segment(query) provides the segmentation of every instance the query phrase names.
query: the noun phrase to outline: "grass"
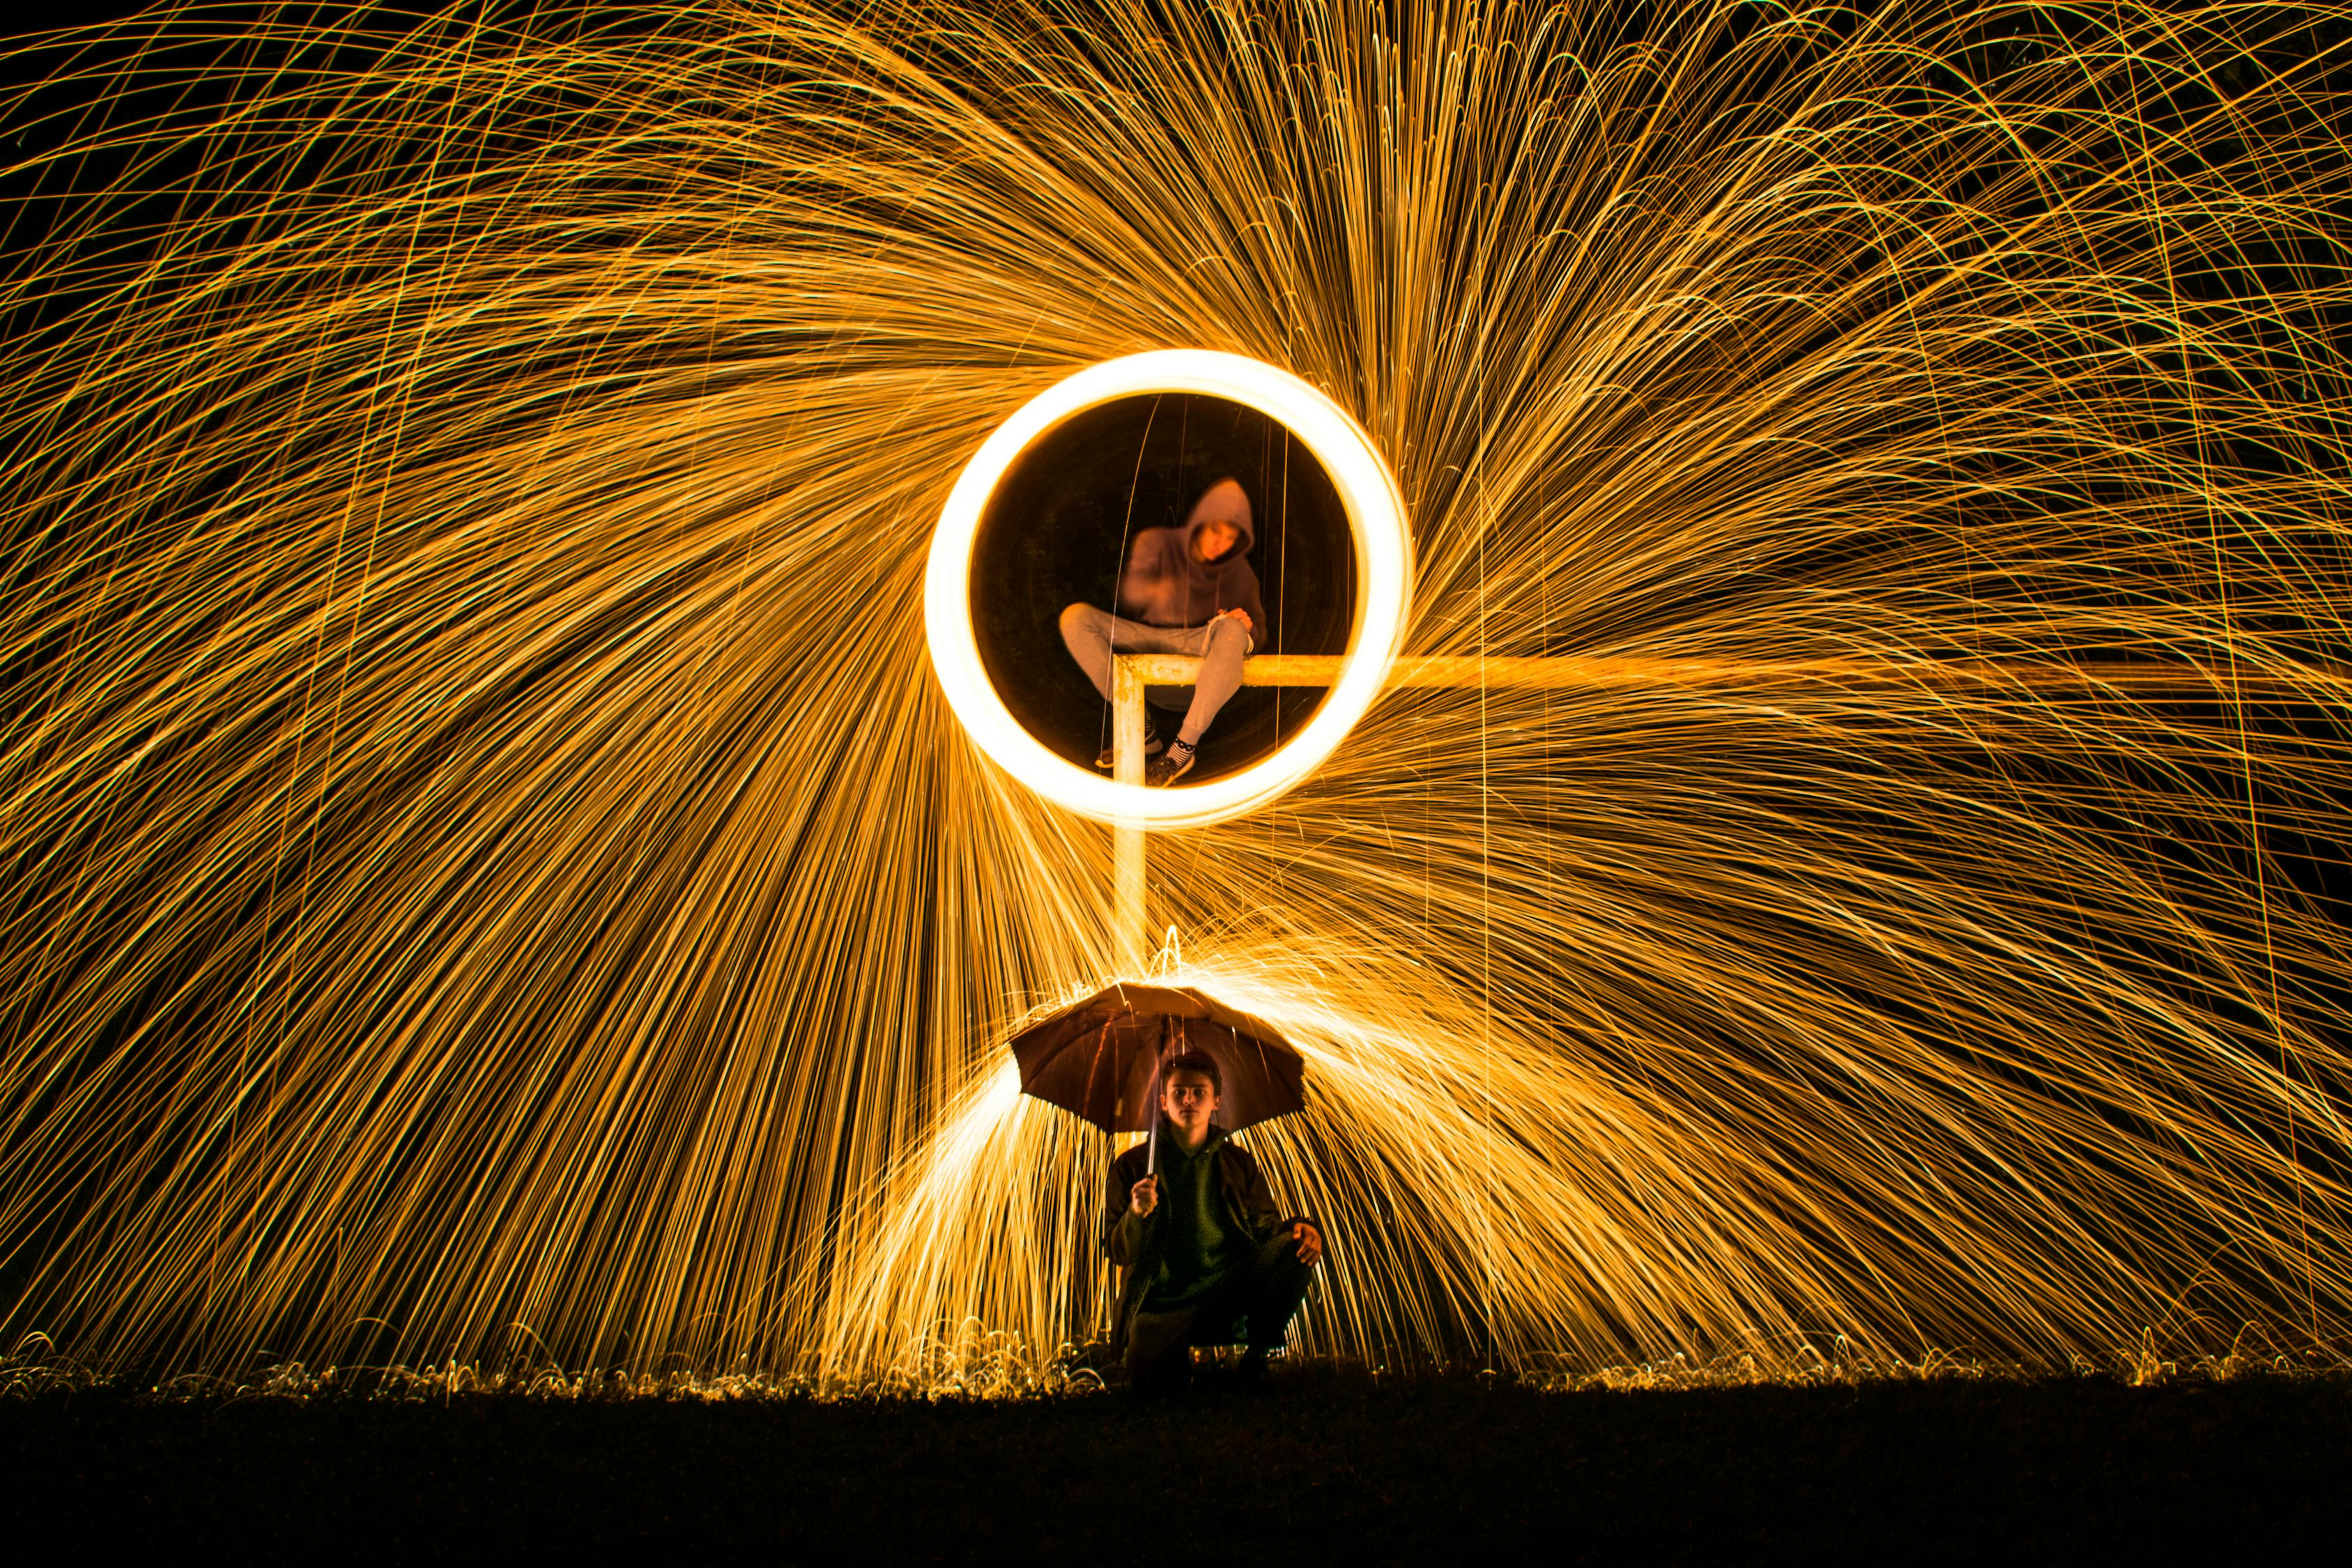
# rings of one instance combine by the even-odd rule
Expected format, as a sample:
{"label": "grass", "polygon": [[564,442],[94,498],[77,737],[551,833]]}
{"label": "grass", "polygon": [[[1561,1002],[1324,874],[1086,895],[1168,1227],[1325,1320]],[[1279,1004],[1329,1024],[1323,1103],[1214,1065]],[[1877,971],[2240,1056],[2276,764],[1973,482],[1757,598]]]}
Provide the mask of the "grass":
{"label": "grass", "polygon": [[1276,1398],[1258,1399],[1213,1375],[1181,1404],[1143,1404],[1118,1393],[1022,1401],[816,1400],[786,1394],[728,1399],[467,1392],[414,1378],[396,1394],[164,1397],[60,1382],[0,1403],[0,1452],[20,1514],[75,1521],[77,1534],[173,1550],[393,1555],[418,1549],[542,1552],[558,1543],[627,1544],[665,1556],[744,1551],[903,1561],[1213,1553],[1226,1561],[1449,1558],[1473,1547],[1597,1562],[1899,1553],[1912,1563],[2142,1552],[2165,1558],[2334,1545],[2352,1521],[2352,1380],[2342,1376],[2182,1376],[2139,1387],[2110,1375],[2043,1380],[1962,1375],[1790,1385],[1541,1388],[1467,1374],[1393,1379],[1312,1364],[1289,1371]]}

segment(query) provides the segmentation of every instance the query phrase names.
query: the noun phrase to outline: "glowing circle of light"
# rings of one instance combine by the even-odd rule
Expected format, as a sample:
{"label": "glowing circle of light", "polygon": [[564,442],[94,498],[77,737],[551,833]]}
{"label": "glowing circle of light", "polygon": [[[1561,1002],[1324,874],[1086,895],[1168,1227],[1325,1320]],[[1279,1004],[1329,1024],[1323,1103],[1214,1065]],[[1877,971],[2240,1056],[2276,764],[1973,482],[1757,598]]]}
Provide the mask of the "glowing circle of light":
{"label": "glowing circle of light", "polygon": [[[1093,364],[1040,393],[997,428],[967,463],[949,496],[933,536],[926,579],[926,622],[932,667],[950,706],[970,735],[992,760],[1048,800],[1094,819],[1165,828],[1205,825],[1245,813],[1279,796],[1327,759],[1377,698],[1399,647],[1410,594],[1411,546],[1401,493],[1389,467],[1354,420],[1321,392],[1292,374],[1244,356],[1212,351],[1174,350],[1143,353]],[[971,563],[985,507],[1006,472],[1035,442],[1081,412],[1120,398],[1157,394],[1199,394],[1244,405],[1285,426],[1325,468],[1341,501],[1353,543],[1358,588],[1340,677],[1309,722],[1287,742],[1245,770],[1194,786],[1156,789],[1118,783],[1051,752],[1015,719],[984,673],[971,609]]]}

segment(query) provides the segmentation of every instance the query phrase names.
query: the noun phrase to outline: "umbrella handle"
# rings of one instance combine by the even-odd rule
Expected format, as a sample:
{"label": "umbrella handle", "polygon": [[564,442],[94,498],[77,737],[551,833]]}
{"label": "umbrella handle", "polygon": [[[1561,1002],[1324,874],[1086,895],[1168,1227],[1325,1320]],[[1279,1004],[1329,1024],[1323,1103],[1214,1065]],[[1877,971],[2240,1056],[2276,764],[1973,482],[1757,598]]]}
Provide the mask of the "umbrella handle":
{"label": "umbrella handle", "polygon": [[1160,1118],[1161,1079],[1167,1059],[1175,1048],[1186,1046],[1190,1041],[1182,1020],[1163,1015],[1159,1018],[1160,1041],[1149,1088],[1150,1107],[1147,1148],[1147,1176],[1156,1173],[1157,1125]]}
{"label": "umbrella handle", "polygon": [[1149,1088],[1149,1127],[1147,1143],[1147,1177],[1156,1173],[1156,1139],[1160,1102],[1160,1081],[1167,1054],[1167,1036],[1169,1022],[1163,1016],[1161,1021],[1161,1047],[1155,1062]]}

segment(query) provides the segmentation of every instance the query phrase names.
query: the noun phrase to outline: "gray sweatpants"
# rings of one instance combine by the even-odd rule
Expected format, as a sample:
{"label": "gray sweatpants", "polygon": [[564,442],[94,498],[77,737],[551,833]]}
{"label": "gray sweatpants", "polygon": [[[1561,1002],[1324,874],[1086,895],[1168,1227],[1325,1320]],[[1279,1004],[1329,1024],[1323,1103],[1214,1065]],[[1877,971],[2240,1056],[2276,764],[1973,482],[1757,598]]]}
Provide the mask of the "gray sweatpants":
{"label": "gray sweatpants", "polygon": [[1118,616],[1085,604],[1073,604],[1061,614],[1059,625],[1066,647],[1107,702],[1110,701],[1114,652],[1171,653],[1198,657],[1202,660],[1198,683],[1190,689],[1152,689],[1150,700],[1154,707],[1187,708],[1178,738],[1195,743],[1223,705],[1242,685],[1244,658],[1255,644],[1239,619],[1228,616],[1194,627],[1161,627]]}

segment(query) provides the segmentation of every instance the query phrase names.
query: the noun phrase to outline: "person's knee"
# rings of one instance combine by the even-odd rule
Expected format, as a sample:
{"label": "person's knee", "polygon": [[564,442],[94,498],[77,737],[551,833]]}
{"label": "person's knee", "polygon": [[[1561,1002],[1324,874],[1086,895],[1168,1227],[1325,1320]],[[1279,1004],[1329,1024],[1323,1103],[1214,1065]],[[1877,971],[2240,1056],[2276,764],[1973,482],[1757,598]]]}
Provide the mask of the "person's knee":
{"label": "person's knee", "polygon": [[1227,616],[1213,622],[1209,626],[1204,653],[1229,649],[1237,654],[1245,653],[1252,643],[1248,632],[1238,618]]}
{"label": "person's knee", "polygon": [[1262,1276],[1286,1285],[1304,1281],[1311,1277],[1313,1267],[1298,1256],[1298,1237],[1288,1232],[1279,1232],[1262,1247],[1257,1263]]}
{"label": "person's knee", "polygon": [[1101,640],[1097,629],[1100,613],[1094,606],[1082,603],[1075,603],[1068,605],[1061,612],[1058,622],[1060,633],[1066,646],[1075,652],[1082,647]]}

